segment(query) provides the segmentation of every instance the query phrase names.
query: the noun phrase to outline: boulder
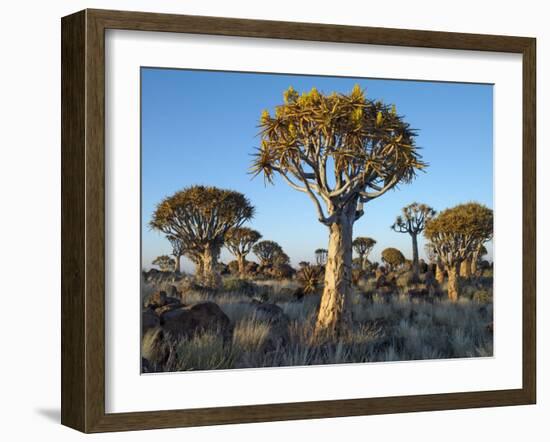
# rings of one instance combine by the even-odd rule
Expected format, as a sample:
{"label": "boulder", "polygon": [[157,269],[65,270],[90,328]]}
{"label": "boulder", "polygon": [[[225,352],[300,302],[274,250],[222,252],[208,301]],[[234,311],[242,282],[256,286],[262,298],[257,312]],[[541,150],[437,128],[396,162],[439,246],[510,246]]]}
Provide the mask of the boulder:
{"label": "boulder", "polygon": [[266,352],[274,351],[281,347],[286,345],[289,341],[289,328],[290,322],[288,317],[279,306],[269,303],[255,303],[254,319],[268,325],[269,327],[269,331],[261,349]]}
{"label": "boulder", "polygon": [[[142,369],[145,368],[150,372],[163,371],[165,365],[170,357],[171,351],[170,343],[161,327],[157,327],[149,329],[145,332],[142,338],[141,352],[142,362]],[[146,362],[144,365],[144,359]]]}
{"label": "boulder", "polygon": [[149,309],[145,309],[147,310],[142,311],[142,323],[141,321],[142,329],[142,334],[144,335],[148,330],[159,326],[160,324],[160,320],[158,316],[151,310]]}
{"label": "boulder", "polygon": [[144,308],[154,309],[158,307],[161,307],[167,303],[167,295],[165,291],[161,290],[152,294],[147,297],[144,303]]}
{"label": "boulder", "polygon": [[231,342],[233,331],[233,327],[230,320],[217,304],[210,302],[203,302],[189,305],[183,305],[169,309],[161,313],[160,318],[160,322],[162,329],[178,339],[186,338],[189,339],[207,332],[216,334],[223,337],[224,342]]}
{"label": "boulder", "polygon": [[168,294],[163,290],[154,293],[147,298],[144,303],[144,307],[150,309],[154,310],[169,304],[180,304],[181,302],[179,297],[174,297],[166,295]]}

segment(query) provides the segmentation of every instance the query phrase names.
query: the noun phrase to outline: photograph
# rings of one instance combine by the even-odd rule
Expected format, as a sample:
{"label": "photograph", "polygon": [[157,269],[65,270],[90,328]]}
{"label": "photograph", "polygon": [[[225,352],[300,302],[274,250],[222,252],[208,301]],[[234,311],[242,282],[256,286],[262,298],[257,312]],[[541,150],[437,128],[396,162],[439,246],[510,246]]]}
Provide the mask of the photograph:
{"label": "photograph", "polygon": [[493,247],[494,174],[493,169],[493,84],[257,72],[242,72],[151,67],[140,70],[141,206],[141,268],[136,268],[136,278],[141,278],[139,296],[141,320],[141,373],[296,367],[336,364],[361,364],[493,357]]}

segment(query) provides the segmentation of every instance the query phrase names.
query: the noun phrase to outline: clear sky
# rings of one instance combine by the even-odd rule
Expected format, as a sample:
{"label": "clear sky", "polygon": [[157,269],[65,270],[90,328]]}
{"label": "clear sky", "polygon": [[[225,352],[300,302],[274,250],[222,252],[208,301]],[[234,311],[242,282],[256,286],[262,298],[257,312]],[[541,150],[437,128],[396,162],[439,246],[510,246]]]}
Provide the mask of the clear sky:
{"label": "clear sky", "polygon": [[[253,178],[248,172],[255,146],[259,146],[258,123],[262,109],[271,110],[282,101],[282,92],[291,85],[300,92],[315,87],[322,92],[349,92],[356,83],[366,90],[367,97],[396,105],[397,112],[420,132],[416,140],[423,158],[430,166],[411,183],[391,191],[365,205],[365,215],[356,222],[353,236],[369,236],[378,240],[370,259],[379,260],[380,252],[387,247],[398,247],[408,259],[412,257],[410,235],[393,232],[390,227],[402,207],[415,201],[428,204],[438,211],[463,202],[474,201],[493,207],[493,89],[491,85],[269,74],[239,73],[142,68],[142,265],[148,269],[156,256],[171,253],[170,244],[162,234],[149,230],[148,223],[156,204],[163,198],[190,185],[201,184],[236,190],[246,195],[256,208],[256,217],[247,225],[262,233],[264,239],[277,241],[291,258],[293,266],[302,260],[314,262],[314,249],[328,247],[328,229],[318,222],[313,204],[307,195],[292,189],[279,178],[274,185],[265,186],[262,177]],[[221,258],[225,263],[233,258],[225,249]],[[183,259],[183,270],[192,271],[192,265]],[[424,256],[423,237],[419,243],[420,255]],[[489,257],[493,248],[488,244]]]}

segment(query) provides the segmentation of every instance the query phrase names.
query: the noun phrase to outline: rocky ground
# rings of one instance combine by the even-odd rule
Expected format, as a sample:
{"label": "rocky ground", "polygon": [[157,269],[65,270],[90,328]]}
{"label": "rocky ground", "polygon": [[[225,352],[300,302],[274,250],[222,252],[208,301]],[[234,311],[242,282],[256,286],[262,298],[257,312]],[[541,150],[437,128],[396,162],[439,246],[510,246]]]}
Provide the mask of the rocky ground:
{"label": "rocky ground", "polygon": [[445,285],[433,287],[425,275],[413,284],[406,273],[356,281],[351,302],[353,323],[348,331],[333,340],[320,340],[313,335],[313,328],[320,297],[319,292],[304,295],[296,279],[282,280],[265,279],[253,280],[224,276],[223,288],[217,291],[207,290],[195,285],[190,277],[172,273],[152,272],[144,274],[142,287],[142,372],[153,372],[326,364],[492,356],[493,329],[492,322],[492,275],[473,278],[463,283],[463,295],[457,304],[449,302],[445,295]]}

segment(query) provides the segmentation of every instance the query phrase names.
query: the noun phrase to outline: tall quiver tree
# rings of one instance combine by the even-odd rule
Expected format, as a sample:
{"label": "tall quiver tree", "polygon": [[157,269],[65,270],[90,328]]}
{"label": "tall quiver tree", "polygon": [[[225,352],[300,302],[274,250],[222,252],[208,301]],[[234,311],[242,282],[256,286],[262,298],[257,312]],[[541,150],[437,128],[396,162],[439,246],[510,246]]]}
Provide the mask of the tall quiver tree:
{"label": "tall quiver tree", "polygon": [[395,223],[390,227],[395,231],[401,233],[406,233],[410,235],[412,240],[412,253],[413,251],[412,269],[414,274],[418,279],[419,269],[418,236],[423,232],[426,222],[435,216],[436,211],[427,205],[414,202],[402,209],[402,214],[396,218]]}
{"label": "tall quiver tree", "polygon": [[435,252],[447,270],[448,276],[448,296],[451,301],[456,302],[460,295],[460,278],[459,269],[462,262],[470,259],[479,246],[492,237],[493,227],[493,211],[485,206],[474,202],[463,204],[445,210],[426,223],[425,235],[433,246]]}
{"label": "tall quiver tree", "polygon": [[253,217],[254,209],[246,197],[240,193],[234,191],[204,186],[190,186],[162,200],[157,206],[150,223],[151,228],[164,233],[169,236],[181,239],[196,258],[199,263],[197,267],[201,270],[201,274],[195,275],[205,286],[217,288],[221,281],[216,269],[217,260],[227,232],[230,228],[239,227]]}
{"label": "tall quiver tree", "polygon": [[318,220],[329,228],[329,244],[323,291],[316,324],[316,332],[338,332],[350,317],[347,305],[351,290],[353,224],[363,215],[363,205],[385,193],[400,183],[408,183],[414,178],[417,170],[424,167],[414,143],[415,133],[393,107],[367,99],[357,84],[349,94],[333,93],[325,96],[314,88],[308,93],[298,94],[291,86],[284,94],[284,103],[276,107],[273,115],[264,110],[260,119],[261,142],[252,167],[253,174],[263,174],[266,181],[272,183],[276,173],[292,188],[308,195],[316,208]]}
{"label": "tall quiver tree", "polygon": [[354,239],[352,244],[353,248],[359,257],[361,270],[366,270],[366,263],[368,256],[372,250],[377,241],[369,237],[358,237]]}
{"label": "tall quiver tree", "polygon": [[239,274],[244,277],[246,271],[246,257],[250,252],[255,243],[261,239],[262,235],[258,232],[249,228],[243,227],[235,227],[237,228],[232,228],[226,233],[225,240],[225,245],[230,252],[234,255],[237,261]]}

